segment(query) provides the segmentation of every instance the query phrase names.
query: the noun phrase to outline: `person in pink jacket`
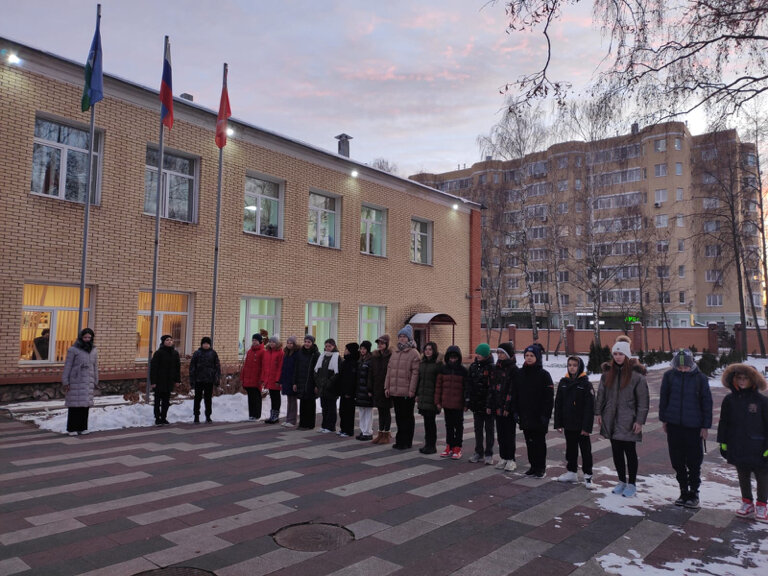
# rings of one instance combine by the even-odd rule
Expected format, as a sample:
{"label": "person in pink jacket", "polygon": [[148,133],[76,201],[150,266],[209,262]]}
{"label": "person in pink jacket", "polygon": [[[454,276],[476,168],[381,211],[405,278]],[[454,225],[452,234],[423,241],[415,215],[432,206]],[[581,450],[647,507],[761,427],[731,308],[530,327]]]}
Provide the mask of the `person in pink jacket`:
{"label": "person in pink jacket", "polygon": [[249,420],[256,421],[261,418],[262,406],[262,391],[263,387],[262,378],[264,349],[262,345],[262,337],[258,332],[252,335],[252,346],[247,352],[243,363],[240,375],[241,383],[247,394],[248,398],[248,404]]}
{"label": "person in pink jacket", "polygon": [[270,416],[265,422],[267,424],[279,423],[279,416],[281,405],[281,392],[280,379],[283,359],[284,355],[282,350],[282,346],[277,336],[272,336],[266,345],[262,365],[262,382],[268,391],[271,403]]}
{"label": "person in pink jacket", "polygon": [[385,394],[392,400],[395,411],[397,431],[393,449],[404,450],[411,449],[415,426],[414,406],[421,359],[413,338],[413,328],[408,324],[398,332],[396,347],[393,351],[388,366],[385,381]]}

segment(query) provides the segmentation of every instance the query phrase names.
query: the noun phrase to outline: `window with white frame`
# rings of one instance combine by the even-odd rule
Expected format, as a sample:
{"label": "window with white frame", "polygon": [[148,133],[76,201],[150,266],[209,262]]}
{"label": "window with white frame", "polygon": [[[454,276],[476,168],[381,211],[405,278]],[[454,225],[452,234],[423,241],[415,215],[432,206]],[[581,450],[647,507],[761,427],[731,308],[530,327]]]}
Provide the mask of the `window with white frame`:
{"label": "window with white frame", "polygon": [[558,180],[557,186],[558,192],[566,192],[568,189],[568,179]]}
{"label": "window with white frame", "polygon": [[338,313],[338,304],[330,302],[308,301],[305,306],[305,333],[313,335],[320,344],[330,338],[336,339],[337,335]]}
{"label": "window with white frame", "polygon": [[281,318],[282,300],[270,298],[250,297],[242,297],[240,301],[238,340],[238,352],[240,356],[244,356],[251,345],[252,335],[263,329],[271,336],[280,335],[281,327]]}
{"label": "window with white frame", "polygon": [[680,228],[685,226],[684,221],[684,215],[682,214],[677,214],[676,217],[676,225],[679,229]]}
{"label": "window with white frame", "polygon": [[282,238],[283,206],[283,186],[277,182],[254,176],[246,176],[245,181],[244,210],[243,228],[245,232],[254,233],[259,235]]}
{"label": "window with white frame", "polygon": [[712,245],[705,245],[705,257],[718,257],[722,255],[722,245],[718,244]]}
{"label": "window with white frame", "polygon": [[684,197],[684,192],[683,188],[676,188],[676,201],[683,201]]}
{"label": "window with white frame", "polygon": [[762,294],[756,293],[754,293],[750,296],[752,297],[752,301],[756,308],[762,308],[763,301],[762,298]]}
{"label": "window with white frame", "polygon": [[[68,348],[76,341],[79,332],[77,323],[79,307],[80,292],[79,287],[71,286],[36,284],[23,284],[22,319],[20,335],[20,362],[32,361],[38,364],[64,362]],[[91,325],[91,290],[86,287],[84,297],[84,312],[83,321],[85,326]]]}
{"label": "window with white frame", "polygon": [[654,141],[654,148],[655,152],[662,152],[666,151],[666,139],[659,139]]}
{"label": "window with white frame", "polygon": [[560,214],[564,214],[568,213],[568,203],[566,202],[559,202],[557,206],[557,213]]}
{"label": "window with white frame", "polygon": [[655,227],[658,228],[664,228],[668,227],[668,215],[664,214],[660,214],[655,216]]}
{"label": "window with white frame", "polygon": [[574,179],[574,188],[576,191],[580,191],[582,188],[582,180],[578,178]]}
{"label": "window with white frame", "polygon": [[664,164],[656,164],[654,167],[654,172],[656,177],[662,177],[667,176],[667,166],[664,162]]}
{"label": "window with white frame", "polygon": [[668,266],[657,266],[657,277],[660,278],[669,278],[670,276],[670,267]]}
{"label": "window with white frame", "polygon": [[557,272],[559,282],[561,282],[565,283],[569,282],[569,271],[567,270],[562,270]]}
{"label": "window with white frame", "polygon": [[669,252],[669,241],[667,240],[660,240],[662,241],[658,241],[656,245],[656,249],[657,253],[665,253]]}
{"label": "window with white frame", "polygon": [[309,192],[309,209],[307,241],[311,244],[334,248],[339,248],[339,235],[338,233],[340,217],[339,211],[341,200],[338,198],[315,192]]}
{"label": "window with white frame", "polygon": [[361,209],[360,240],[360,250],[362,253],[380,256],[386,256],[386,209],[363,205]]}
{"label": "window with white frame", "polygon": [[[197,163],[194,159],[171,153],[166,150],[163,157],[162,181],[160,189],[160,217],[187,222],[194,222],[196,218],[196,167]],[[155,215],[158,186],[157,173],[159,154],[158,150],[148,146],[146,150],[145,164],[145,177],[144,214]]]}
{"label": "window with white frame", "polygon": [[685,304],[686,302],[686,295],[685,291],[679,291],[679,303],[681,304]]}
{"label": "window with white frame", "polygon": [[715,209],[719,208],[720,204],[719,198],[715,197],[704,197],[702,200],[702,205],[703,209]]}
{"label": "window with white frame", "polygon": [[683,239],[678,239],[678,252],[684,252],[685,250],[685,240]]}
{"label": "window with white frame", "polygon": [[720,220],[710,220],[703,223],[703,228],[704,232],[709,233],[714,233],[720,230]]}
{"label": "window with white frame", "polygon": [[723,303],[723,294],[707,294],[706,305],[709,307],[722,307]]}
{"label": "window with white frame", "polygon": [[566,157],[561,157],[557,159],[557,168],[559,169],[563,169],[567,168],[568,164],[568,158]]}
{"label": "window with white frame", "polygon": [[532,295],[534,304],[549,304],[549,294],[546,292],[533,292]]}
{"label": "window with white frame", "polygon": [[[157,292],[155,310],[155,325],[153,334],[155,341],[152,345],[152,352],[159,347],[161,334],[170,334],[174,339],[176,348],[182,356],[188,352],[188,334],[191,298],[188,294],[168,292]],[[145,361],[148,357],[151,310],[151,291],[139,291],[136,333],[136,358]]]}
{"label": "window with white frame", "polygon": [[411,233],[410,256],[411,261],[420,264],[432,264],[432,246],[433,242],[432,235],[433,225],[431,221],[423,220],[411,218]]}
{"label": "window with white frame", "polygon": [[[90,142],[88,131],[43,118],[36,118],[34,131],[33,160],[31,184],[31,193],[48,196],[81,203],[85,203],[86,177]],[[91,172],[91,203],[98,203],[98,188],[100,159],[100,134],[96,132],[94,138],[94,154]]]}
{"label": "window with white frame", "polygon": [[716,269],[710,269],[705,271],[705,278],[706,282],[714,283],[718,283],[718,284],[722,283],[723,274],[722,270]]}
{"label": "window with white frame", "polygon": [[661,303],[670,303],[671,301],[670,296],[670,292],[668,291],[661,291],[659,292],[658,293],[658,302]]}
{"label": "window with white frame", "polygon": [[682,149],[682,142],[681,138],[676,137],[675,139],[674,137],[674,149],[679,151],[680,150]]}
{"label": "window with white frame", "polygon": [[756,155],[753,153],[747,153],[746,156],[746,164],[751,167],[756,166]]}
{"label": "window with white frame", "polygon": [[684,175],[683,174],[683,163],[681,162],[676,162],[675,167],[675,175],[680,176]]}
{"label": "window with white frame", "polygon": [[656,188],[654,197],[655,199],[655,203],[662,203],[666,202],[668,198],[668,194],[667,189],[657,189]]}
{"label": "window with white frame", "polygon": [[382,334],[385,332],[385,307],[377,306],[361,305],[359,308],[359,324],[358,329],[359,337],[359,341],[366,340],[373,342]]}
{"label": "window with white frame", "polygon": [[679,265],[678,268],[678,277],[680,278],[684,278],[685,276],[685,266],[683,265]]}
{"label": "window with white frame", "polygon": [[565,306],[568,306],[570,302],[570,299],[569,294],[566,294],[564,293],[560,295],[561,297],[561,304]]}

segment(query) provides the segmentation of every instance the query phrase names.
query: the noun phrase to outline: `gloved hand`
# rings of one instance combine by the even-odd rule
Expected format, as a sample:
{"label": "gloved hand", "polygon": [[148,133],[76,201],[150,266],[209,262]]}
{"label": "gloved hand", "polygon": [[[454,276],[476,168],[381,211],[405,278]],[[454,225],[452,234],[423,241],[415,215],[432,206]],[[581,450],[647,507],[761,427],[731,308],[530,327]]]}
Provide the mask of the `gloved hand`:
{"label": "gloved hand", "polygon": [[725,459],[727,459],[727,444],[721,443],[720,446],[720,450],[721,456]]}

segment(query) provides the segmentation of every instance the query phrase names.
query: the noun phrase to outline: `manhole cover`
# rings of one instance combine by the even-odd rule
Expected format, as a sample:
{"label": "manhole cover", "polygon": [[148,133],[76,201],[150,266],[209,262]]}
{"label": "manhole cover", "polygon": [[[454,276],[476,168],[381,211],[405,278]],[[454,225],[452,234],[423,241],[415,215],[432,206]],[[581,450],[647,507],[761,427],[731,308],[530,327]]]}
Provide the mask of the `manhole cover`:
{"label": "manhole cover", "polygon": [[348,530],[337,525],[318,523],[306,523],[287,526],[281,529],[273,535],[273,539],[279,546],[293,550],[315,552],[335,550],[354,540],[354,535]]}
{"label": "manhole cover", "polygon": [[142,572],[133,576],[216,576],[213,572],[197,568],[180,566],[171,566],[173,567],[160,568]]}

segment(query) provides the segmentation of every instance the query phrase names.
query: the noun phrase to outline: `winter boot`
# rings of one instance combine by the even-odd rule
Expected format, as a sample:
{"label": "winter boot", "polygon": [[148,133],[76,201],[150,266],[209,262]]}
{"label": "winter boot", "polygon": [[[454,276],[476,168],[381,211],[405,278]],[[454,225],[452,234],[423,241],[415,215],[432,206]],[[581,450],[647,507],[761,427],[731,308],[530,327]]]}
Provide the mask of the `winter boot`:
{"label": "winter boot", "polygon": [[271,410],[269,419],[264,422],[267,424],[274,424],[278,422],[279,420],[279,412],[276,410]]}
{"label": "winter boot", "polygon": [[378,444],[381,443],[383,436],[384,433],[382,431],[378,431],[378,432],[375,437],[376,438],[373,438],[371,442],[374,444]]}
{"label": "winter boot", "polygon": [[391,441],[391,434],[389,431],[386,431],[382,432],[382,437],[380,441],[379,440],[379,444],[389,444]]}

